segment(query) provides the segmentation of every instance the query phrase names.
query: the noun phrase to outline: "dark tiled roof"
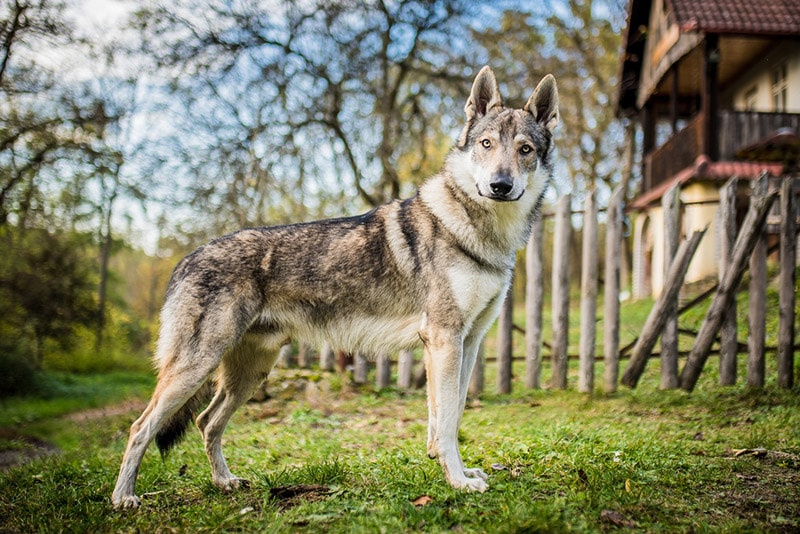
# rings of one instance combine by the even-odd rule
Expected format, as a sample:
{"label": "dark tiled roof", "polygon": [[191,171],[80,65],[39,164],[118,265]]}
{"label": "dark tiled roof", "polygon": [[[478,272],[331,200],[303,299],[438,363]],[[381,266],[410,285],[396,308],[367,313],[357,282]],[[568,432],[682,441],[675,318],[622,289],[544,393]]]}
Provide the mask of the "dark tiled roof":
{"label": "dark tiled roof", "polygon": [[698,31],[712,33],[772,34],[796,35],[800,34],[800,0],[666,0],[672,5],[676,19],[681,30],[685,32]]}
{"label": "dark tiled roof", "polygon": [[717,162],[711,161],[706,155],[700,155],[693,164],[676,174],[671,180],[667,180],[633,200],[629,207],[633,209],[641,210],[659,201],[663,195],[674,183],[684,184],[695,180],[718,181],[725,181],[736,175],[741,180],[758,178],[762,172],[766,172],[771,176],[780,176],[783,170],[783,163],[732,161],[721,161]]}

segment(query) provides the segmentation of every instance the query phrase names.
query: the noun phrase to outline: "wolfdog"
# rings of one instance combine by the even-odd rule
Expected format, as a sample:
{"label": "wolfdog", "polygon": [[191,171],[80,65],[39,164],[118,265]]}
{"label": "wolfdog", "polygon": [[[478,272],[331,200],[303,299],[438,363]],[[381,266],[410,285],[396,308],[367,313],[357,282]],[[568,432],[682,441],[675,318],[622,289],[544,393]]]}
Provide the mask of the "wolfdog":
{"label": "wolfdog", "polygon": [[505,109],[493,71],[485,66],[475,79],[465,107],[466,122],[441,171],[423,183],[413,198],[391,202],[359,216],[240,231],[205,244],[178,263],[167,288],[155,358],[159,370],[158,381],[148,406],[132,427],[111,501],[116,508],[133,508],[141,504],[133,489],[145,450],[154,438],[162,453],[178,442],[215,383],[215,395],[196,420],[210,462],[213,483],[224,491],[234,490],[247,482],[231,474],[221,450],[222,433],[235,410],[244,403],[273,367],[280,347],[292,339],[375,355],[413,347],[422,341],[427,378],[428,413],[427,454],[441,463],[446,480],[455,488],[482,492],[489,488],[484,470],[464,467],[457,440],[469,382],[480,342],[497,315],[510,284],[516,251],[525,245],[553,172],[553,130],[559,120],[557,87],[553,75],[544,76],[522,109]]}

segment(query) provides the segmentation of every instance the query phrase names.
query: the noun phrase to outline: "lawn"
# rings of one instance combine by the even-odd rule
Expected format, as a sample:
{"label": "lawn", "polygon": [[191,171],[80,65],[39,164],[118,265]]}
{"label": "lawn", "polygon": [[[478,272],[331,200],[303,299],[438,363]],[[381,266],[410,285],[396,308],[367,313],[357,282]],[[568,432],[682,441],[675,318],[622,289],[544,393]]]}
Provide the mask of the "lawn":
{"label": "lawn", "polygon": [[[29,460],[0,472],[0,532],[262,531],[267,532],[544,532],[625,530],[655,532],[795,532],[800,523],[800,394],[775,388],[773,371],[764,391],[717,387],[712,360],[695,393],[657,391],[658,364],[653,360],[637,389],[590,396],[572,391],[524,390],[521,363],[516,366],[513,395],[493,395],[492,365],[487,368],[487,393],[469,401],[459,438],[466,463],[490,472],[490,490],[483,494],[464,493],[447,487],[438,464],[425,457],[426,411],[424,392],[355,388],[345,375],[281,369],[269,381],[270,400],[241,408],[226,432],[225,449],[233,472],[252,481],[248,488],[226,495],[211,485],[209,468],[196,430],[163,461],[153,447],[145,457],[137,485],[143,506],[137,511],[114,512],[109,500],[130,424],[143,406],[151,380],[147,377],[130,377],[131,389],[116,384],[117,394],[68,414],[71,409],[20,408],[18,399],[3,403],[0,449]],[[69,386],[49,404],[63,405]]]}

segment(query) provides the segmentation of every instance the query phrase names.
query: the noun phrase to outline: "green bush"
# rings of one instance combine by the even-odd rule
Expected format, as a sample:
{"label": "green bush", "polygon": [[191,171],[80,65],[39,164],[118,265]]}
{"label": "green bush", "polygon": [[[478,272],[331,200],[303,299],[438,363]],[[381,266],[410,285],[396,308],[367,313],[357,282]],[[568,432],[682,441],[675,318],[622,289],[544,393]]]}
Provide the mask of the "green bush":
{"label": "green bush", "polygon": [[0,336],[0,398],[12,396],[17,396],[35,392],[38,388],[38,371],[29,353],[29,349],[23,340],[15,337]]}

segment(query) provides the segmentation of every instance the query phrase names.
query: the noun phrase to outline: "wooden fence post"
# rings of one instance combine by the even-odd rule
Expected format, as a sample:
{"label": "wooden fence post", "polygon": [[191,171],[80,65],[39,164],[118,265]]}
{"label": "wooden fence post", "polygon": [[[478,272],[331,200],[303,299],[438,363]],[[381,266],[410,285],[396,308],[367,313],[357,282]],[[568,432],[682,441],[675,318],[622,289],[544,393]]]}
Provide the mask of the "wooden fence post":
{"label": "wooden fence post", "polygon": [[695,231],[690,238],[682,243],[673,261],[663,289],[650,312],[634,349],[631,359],[621,380],[622,384],[634,388],[643,372],[657,340],[663,328],[667,316],[666,311],[669,303],[674,301],[681,287],[690,262],[707,228],[702,230]]}
{"label": "wooden fence post", "polygon": [[312,362],[313,358],[313,349],[309,343],[303,342],[299,342],[299,350],[297,359],[299,367],[303,369],[307,369],[311,367]]}
{"label": "wooden fence post", "polygon": [[484,386],[485,357],[484,356],[484,341],[479,346],[477,357],[470,380],[468,391],[470,395],[477,397],[483,392]]}
{"label": "wooden fence post", "polygon": [[512,344],[513,322],[513,283],[508,289],[506,297],[502,306],[497,325],[497,392],[500,394],[506,394],[511,392],[512,372]]}
{"label": "wooden fence post", "polygon": [[[661,336],[661,372],[660,389],[676,389],[678,385],[678,297],[677,293],[675,298],[666,303],[666,316]],[[677,182],[665,194],[662,199],[662,206],[664,221],[664,280],[668,277],[669,270],[678,250],[680,239],[681,212],[680,201],[680,186]]]}
{"label": "wooden fence post", "polygon": [[366,357],[359,353],[354,354],[353,382],[358,385],[366,384],[369,367],[369,363]]}
{"label": "wooden fence post", "polygon": [[525,326],[526,364],[525,387],[532,389],[539,389],[541,384],[542,342],[543,279],[543,268],[542,245],[544,222],[540,215],[533,224],[531,236],[526,249],[526,298],[525,303],[526,317]]}
{"label": "wooden fence post", "polygon": [[[718,274],[720,282],[724,277],[726,272],[730,267],[733,247],[736,239],[736,201],[738,181],[738,177],[733,177],[720,189],[720,199],[718,211],[718,218],[720,241],[720,246]],[[736,300],[734,297],[724,311],[720,332],[719,385],[723,386],[735,384],[737,371],[737,357],[738,349],[736,315]]]}
{"label": "wooden fence post", "polygon": [[778,192],[774,192],[759,198],[752,198],[747,215],[743,223],[733,251],[733,257],[730,268],[726,272],[699,331],[693,348],[681,373],[681,388],[687,391],[693,391],[708,356],[730,300],[735,298],[735,291],[743,275],[747,261],[754,248],[756,240],[760,237],[768,211]]}
{"label": "wooden fence post", "polygon": [[596,194],[594,189],[587,194],[584,204],[581,287],[581,303],[578,392],[592,393],[594,386],[594,375],[596,326],[598,249],[597,244],[598,239]]}
{"label": "wooden fence post", "polygon": [[552,356],[552,387],[556,389],[566,389],[567,383],[568,360],[567,355],[568,348],[569,284],[569,257],[571,233],[571,195],[564,195],[556,205],[553,270],[552,277],[552,317],[553,333]]}
{"label": "wooden fence post", "polygon": [[605,282],[604,293],[604,392],[609,393],[617,390],[619,359],[619,309],[621,248],[622,238],[622,205],[624,192],[622,188],[617,188],[610,199],[607,212],[605,266],[604,278]]}
{"label": "wooden fence post", "polygon": [[380,390],[389,387],[391,380],[391,364],[389,356],[385,353],[379,355],[376,360],[376,389]]}
{"label": "wooden fence post", "polygon": [[[755,246],[749,261],[750,268],[748,319],[749,328],[748,341],[747,375],[746,380],[749,387],[762,388],[765,382],[765,335],[767,272],[766,268],[767,252],[766,236],[762,233]],[[766,195],[767,190],[767,183],[766,176],[761,176],[753,185],[753,197]]]}
{"label": "wooden fence post", "polygon": [[291,343],[287,343],[279,348],[279,354],[278,361],[283,368],[292,368],[295,364],[294,359],[294,355],[292,349]]}
{"label": "wooden fence post", "polygon": [[335,363],[335,354],[330,345],[326,343],[321,347],[320,358],[320,368],[324,371],[333,371]]}
{"label": "wooden fence post", "polygon": [[778,385],[782,388],[792,388],[793,382],[795,324],[795,279],[796,245],[797,241],[793,183],[795,178],[788,178],[783,181],[781,189],[780,264],[779,293],[779,320],[778,343]]}
{"label": "wooden fence post", "polygon": [[412,350],[404,350],[399,352],[398,361],[398,372],[397,385],[399,389],[410,389],[412,382],[414,358],[414,354]]}

